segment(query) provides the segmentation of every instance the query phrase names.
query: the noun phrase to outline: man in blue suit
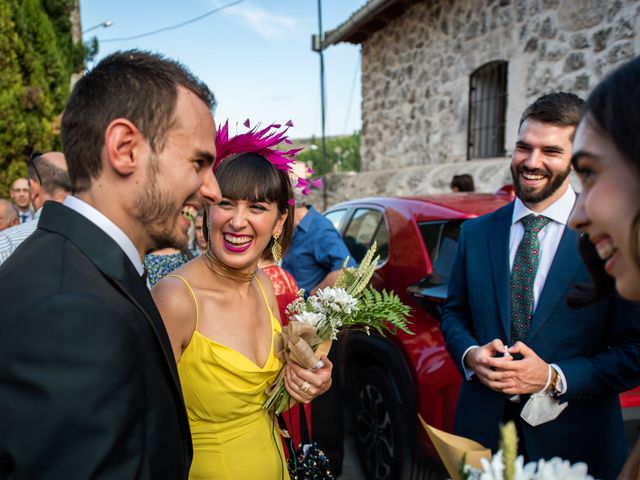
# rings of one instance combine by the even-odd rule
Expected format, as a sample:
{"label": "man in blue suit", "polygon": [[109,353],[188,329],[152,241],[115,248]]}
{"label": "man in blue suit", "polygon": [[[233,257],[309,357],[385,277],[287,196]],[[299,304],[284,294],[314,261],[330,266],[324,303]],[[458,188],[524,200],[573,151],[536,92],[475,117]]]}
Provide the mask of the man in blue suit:
{"label": "man in blue suit", "polygon": [[[521,451],[528,461],[559,456],[572,462],[585,461],[596,478],[615,478],[628,454],[624,433],[618,393],[640,384],[640,324],[636,307],[617,298],[609,298],[583,310],[571,310],[564,299],[575,283],[588,283],[588,274],[578,255],[576,233],[565,226],[577,197],[568,182],[573,135],[581,114],[582,100],[573,94],[553,93],[540,98],[526,109],[522,117],[511,165],[517,200],[493,213],[465,223],[460,234],[457,256],[442,317],[442,330],[450,353],[465,378],[458,401],[454,432],[497,450],[499,424],[514,419],[519,433]],[[532,394],[542,391],[549,393],[539,411],[546,415],[542,422],[526,421],[519,415]]]}

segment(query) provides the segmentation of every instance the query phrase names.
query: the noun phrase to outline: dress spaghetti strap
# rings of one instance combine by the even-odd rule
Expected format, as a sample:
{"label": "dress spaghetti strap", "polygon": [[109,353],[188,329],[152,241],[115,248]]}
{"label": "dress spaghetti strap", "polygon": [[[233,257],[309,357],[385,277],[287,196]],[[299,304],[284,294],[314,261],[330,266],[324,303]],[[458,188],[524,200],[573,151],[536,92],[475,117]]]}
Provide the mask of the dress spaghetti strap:
{"label": "dress spaghetti strap", "polygon": [[199,314],[198,302],[195,293],[185,278],[179,275],[175,274],[170,274],[165,276],[169,277],[173,277],[178,278],[183,281],[191,295],[194,301],[196,310],[196,318],[195,331],[197,331]]}
{"label": "dress spaghetti strap", "polygon": [[265,293],[260,281],[256,276],[256,281],[258,285],[262,295],[269,314],[271,320],[277,322],[277,318],[273,313],[271,309]]}

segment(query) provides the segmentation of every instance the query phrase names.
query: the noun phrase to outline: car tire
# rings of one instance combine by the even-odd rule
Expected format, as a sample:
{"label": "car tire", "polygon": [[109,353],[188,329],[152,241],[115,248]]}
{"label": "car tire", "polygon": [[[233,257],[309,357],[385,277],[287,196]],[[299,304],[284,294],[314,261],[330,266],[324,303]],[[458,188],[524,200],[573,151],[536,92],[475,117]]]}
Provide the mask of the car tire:
{"label": "car tire", "polygon": [[361,466],[368,480],[427,479],[431,477],[430,469],[416,453],[417,449],[414,418],[415,412],[409,411],[399,396],[405,394],[398,391],[389,373],[379,367],[368,367],[356,378],[352,396],[353,405],[354,438]]}

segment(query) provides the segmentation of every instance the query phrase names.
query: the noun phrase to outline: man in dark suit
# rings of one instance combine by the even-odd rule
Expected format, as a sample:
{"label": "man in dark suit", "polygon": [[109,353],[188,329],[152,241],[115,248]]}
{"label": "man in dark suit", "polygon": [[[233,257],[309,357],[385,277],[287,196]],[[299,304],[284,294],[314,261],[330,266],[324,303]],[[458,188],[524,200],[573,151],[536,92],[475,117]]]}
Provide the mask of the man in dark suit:
{"label": "man in dark suit", "polygon": [[[495,450],[498,444],[499,423],[514,419],[519,432],[522,453],[530,460],[560,456],[573,462],[585,461],[596,478],[614,478],[624,462],[627,452],[618,393],[640,384],[640,322],[633,306],[619,299],[609,298],[584,310],[570,310],[564,299],[575,283],[588,282],[589,276],[577,253],[575,232],[565,227],[576,197],[568,182],[573,135],[580,117],[582,101],[573,94],[557,93],[541,97],[525,111],[522,117],[511,165],[516,201],[493,213],[467,222],[463,225],[442,319],[442,329],[449,351],[466,379],[460,392],[455,421],[455,433],[474,439]],[[534,402],[546,418],[536,426],[520,417],[523,407],[528,401]],[[530,395],[545,390],[549,394],[532,401]]]}
{"label": "man in dark suit", "polygon": [[0,268],[0,457],[0,478],[23,479],[187,479],[192,454],[190,434],[175,363],[165,328],[144,281],[142,259],[146,251],[156,248],[186,246],[189,217],[205,204],[220,200],[220,192],[211,168],[215,155],[215,128],[211,110],[216,102],[210,90],[179,64],[145,52],[127,50],[105,58],[76,84],[66,107],[62,123],[62,137],[73,193],[62,203],[46,202],[37,229]]}

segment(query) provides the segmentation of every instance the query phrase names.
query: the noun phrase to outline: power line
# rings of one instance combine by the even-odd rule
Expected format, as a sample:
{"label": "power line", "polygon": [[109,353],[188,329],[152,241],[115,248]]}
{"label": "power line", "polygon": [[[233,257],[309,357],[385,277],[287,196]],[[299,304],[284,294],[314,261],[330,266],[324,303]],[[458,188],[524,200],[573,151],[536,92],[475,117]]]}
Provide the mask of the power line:
{"label": "power line", "polygon": [[235,1],[207,12],[199,16],[183,22],[182,23],[166,27],[149,32],[129,37],[104,39],[98,40],[102,43],[133,40],[149,36],[166,31],[177,29],[200,20],[206,17],[230,7],[234,6],[246,0],[237,0]]}

